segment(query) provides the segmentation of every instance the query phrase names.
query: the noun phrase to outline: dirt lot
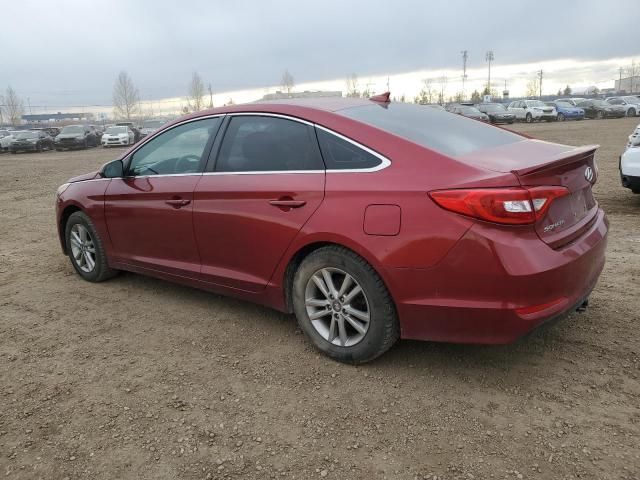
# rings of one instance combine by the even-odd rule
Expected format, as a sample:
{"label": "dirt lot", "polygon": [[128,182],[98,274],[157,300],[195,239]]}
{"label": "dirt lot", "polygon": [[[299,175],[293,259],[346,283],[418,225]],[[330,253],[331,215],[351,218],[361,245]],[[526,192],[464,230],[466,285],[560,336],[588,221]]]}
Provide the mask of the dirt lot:
{"label": "dirt lot", "polygon": [[54,191],[66,178],[94,169],[117,154],[104,150],[0,156],[0,476],[15,479],[196,479],[219,478],[453,479],[457,478],[640,479],[640,197],[620,187],[616,162],[637,119],[514,126],[539,138],[575,145],[599,143],[600,179],[595,191],[611,222],[607,266],[591,299],[590,309],[509,346],[491,347],[402,342],[377,361],[362,367],[343,366],[318,355],[299,332],[293,318],[264,308],[133,274],[125,274],[97,286],[80,280],[58,247],[53,214]]}

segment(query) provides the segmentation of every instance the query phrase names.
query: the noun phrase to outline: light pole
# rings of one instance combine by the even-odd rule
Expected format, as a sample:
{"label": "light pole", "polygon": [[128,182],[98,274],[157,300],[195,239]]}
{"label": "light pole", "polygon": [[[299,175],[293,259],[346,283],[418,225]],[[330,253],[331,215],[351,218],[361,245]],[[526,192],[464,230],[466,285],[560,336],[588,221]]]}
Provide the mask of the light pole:
{"label": "light pole", "polygon": [[462,94],[464,98],[465,96],[465,82],[467,77],[466,70],[468,55],[468,51],[464,49],[461,53],[463,61],[463,65],[462,86]]}
{"label": "light pole", "polygon": [[486,53],[485,58],[488,63],[488,74],[487,91],[489,95],[491,92],[491,63],[494,59],[494,54],[491,50]]}

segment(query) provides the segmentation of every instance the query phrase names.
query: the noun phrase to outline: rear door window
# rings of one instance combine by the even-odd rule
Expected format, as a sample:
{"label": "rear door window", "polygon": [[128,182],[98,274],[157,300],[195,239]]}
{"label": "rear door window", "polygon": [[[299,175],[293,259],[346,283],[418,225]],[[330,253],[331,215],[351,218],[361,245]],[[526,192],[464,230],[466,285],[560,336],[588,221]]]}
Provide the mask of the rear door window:
{"label": "rear door window", "polygon": [[321,128],[316,129],[319,144],[327,170],[371,169],[380,166],[383,162],[381,158],[357,145],[335,134],[328,132]]}
{"label": "rear door window", "polygon": [[279,172],[296,171],[324,170],[324,165],[314,136],[313,127],[304,123],[279,117],[252,115],[238,115],[231,118],[225,133],[216,162],[215,171],[222,172],[260,172],[275,171]]}

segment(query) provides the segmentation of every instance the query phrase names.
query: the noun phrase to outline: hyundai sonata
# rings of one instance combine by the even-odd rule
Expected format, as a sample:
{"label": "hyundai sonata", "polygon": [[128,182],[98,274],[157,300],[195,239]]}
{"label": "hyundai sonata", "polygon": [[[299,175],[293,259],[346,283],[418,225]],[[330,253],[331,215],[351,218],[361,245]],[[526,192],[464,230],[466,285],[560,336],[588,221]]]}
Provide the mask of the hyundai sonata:
{"label": "hyundai sonata", "polygon": [[591,191],[598,175],[593,156],[597,146],[575,147],[539,141],[454,114],[418,105],[388,102],[388,95],[370,99],[307,99],[230,106],[186,116],[160,129],[96,172],[73,178],[57,189],[56,202],[60,243],[79,276],[99,283],[124,269],[256,302],[295,315],[303,331],[317,348],[338,361],[354,363],[369,361],[389,349],[398,338],[492,344],[511,342],[541,324],[584,305],[603,267],[608,224]]}

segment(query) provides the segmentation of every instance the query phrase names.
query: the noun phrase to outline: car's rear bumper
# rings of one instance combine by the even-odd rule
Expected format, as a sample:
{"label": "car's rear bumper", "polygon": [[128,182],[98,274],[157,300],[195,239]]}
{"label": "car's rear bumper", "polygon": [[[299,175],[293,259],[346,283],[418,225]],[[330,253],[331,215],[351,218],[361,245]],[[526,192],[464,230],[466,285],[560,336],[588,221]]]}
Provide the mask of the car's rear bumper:
{"label": "car's rear bumper", "polygon": [[626,175],[621,172],[621,182],[623,187],[631,189],[635,192],[640,191],[640,176],[636,176]]}
{"label": "car's rear bumper", "polygon": [[476,223],[439,264],[429,269],[386,269],[385,273],[399,313],[402,338],[465,343],[498,344],[511,342],[545,322],[571,312],[586,299],[595,285],[604,265],[608,223],[603,211],[599,210],[591,228],[575,242],[558,250],[553,250],[534,234],[518,236]]}

